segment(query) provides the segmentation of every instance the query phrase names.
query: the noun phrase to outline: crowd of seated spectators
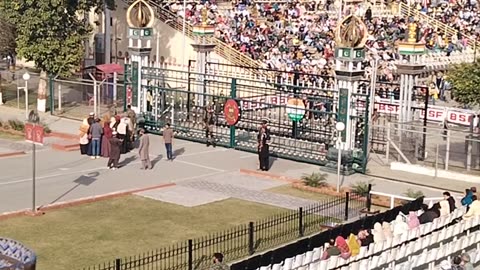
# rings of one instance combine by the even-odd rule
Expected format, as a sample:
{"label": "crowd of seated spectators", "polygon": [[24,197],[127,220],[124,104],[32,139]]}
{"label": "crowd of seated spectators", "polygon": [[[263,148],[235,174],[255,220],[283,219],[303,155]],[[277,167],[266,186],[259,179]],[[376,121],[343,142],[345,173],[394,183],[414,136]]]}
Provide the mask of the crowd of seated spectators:
{"label": "crowd of seated spectators", "polygon": [[[366,228],[359,231],[356,235],[352,233],[347,239],[340,236],[331,239],[322,256],[322,260],[326,260],[333,256],[339,256],[345,260],[360,253],[360,247],[368,247],[373,243],[380,243],[389,239],[393,239],[401,236],[407,234],[409,230],[417,229],[422,224],[429,223],[440,217],[446,217],[455,210],[455,198],[448,192],[443,192],[444,199],[434,204],[430,208],[426,205],[422,205],[422,209],[419,214],[412,211],[407,215],[399,214],[393,222],[375,223],[372,229]],[[480,202],[476,195],[476,188],[473,187],[466,190],[465,196],[461,201],[462,206],[466,206],[468,210],[461,219],[467,220],[480,215]],[[470,266],[468,255],[464,255],[455,258],[446,264],[451,268],[444,269],[472,269],[464,266]]]}
{"label": "crowd of seated spectators", "polygon": [[[201,9],[205,6],[208,10],[208,24],[216,24],[216,37],[223,41],[227,44],[252,58],[261,62],[265,68],[286,71],[298,70],[304,73],[324,75],[333,75],[334,71],[333,59],[335,44],[333,31],[337,23],[337,16],[333,17],[321,10],[334,8],[334,2],[330,0],[320,2],[302,3],[297,2],[267,3],[255,3],[248,0],[243,0],[233,5],[232,9],[220,10],[213,0],[209,1],[189,2],[184,12],[182,2],[172,4],[168,7],[180,17],[186,16],[187,23],[196,24],[201,22]],[[411,5],[460,30],[459,36],[450,37],[438,32],[432,26],[425,23],[417,22],[419,30],[418,37],[431,51],[443,51],[448,54],[455,50],[463,50],[466,45],[466,37],[460,33],[472,33],[476,31],[477,16],[472,16],[477,13],[475,0],[469,0],[471,6],[462,6],[461,2],[451,1],[447,3],[437,1],[410,2]],[[378,75],[389,81],[394,81],[392,61],[399,58],[394,49],[394,44],[405,36],[409,18],[402,17],[374,18],[370,9],[362,5],[344,8],[343,15],[352,14],[363,17],[369,32],[367,46],[372,54],[380,58]],[[374,63],[370,53],[364,64],[368,74]]]}

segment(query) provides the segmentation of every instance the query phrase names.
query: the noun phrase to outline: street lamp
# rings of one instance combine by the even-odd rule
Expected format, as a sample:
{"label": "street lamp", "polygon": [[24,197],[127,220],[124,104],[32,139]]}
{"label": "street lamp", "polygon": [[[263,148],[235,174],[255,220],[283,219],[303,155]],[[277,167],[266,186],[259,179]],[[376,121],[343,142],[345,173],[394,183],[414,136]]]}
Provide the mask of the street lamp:
{"label": "street lamp", "polygon": [[341,160],[342,162],[341,156],[342,138],[341,134],[342,132],[345,128],[345,124],[342,122],[337,122],[335,127],[337,131],[337,149],[338,153],[337,166],[337,192],[340,192],[341,172]]}
{"label": "street lamp", "polygon": [[28,113],[29,115],[28,108],[29,110],[28,101],[28,81],[30,78],[30,74],[27,72],[25,72],[22,77],[25,82],[25,85],[24,89],[25,93],[25,116],[28,121]]}

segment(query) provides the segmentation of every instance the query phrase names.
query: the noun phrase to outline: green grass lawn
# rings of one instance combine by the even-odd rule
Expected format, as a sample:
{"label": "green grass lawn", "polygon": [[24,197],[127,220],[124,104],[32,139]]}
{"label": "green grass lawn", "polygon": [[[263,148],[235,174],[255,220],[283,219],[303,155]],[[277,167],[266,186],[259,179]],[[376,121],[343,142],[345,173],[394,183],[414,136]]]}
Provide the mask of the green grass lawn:
{"label": "green grass lawn", "polygon": [[332,196],[327,195],[314,192],[306,191],[295,188],[294,189],[291,185],[287,184],[282,186],[277,187],[267,190],[270,192],[297,197],[310,200],[317,201],[321,201],[327,199],[332,198]]}
{"label": "green grass lawn", "polygon": [[0,236],[18,240],[36,251],[38,256],[38,264],[37,269],[60,270],[72,270],[112,260],[118,257],[131,256],[192,238],[203,236],[209,233],[221,231],[234,226],[274,215],[287,210],[241,200],[231,199],[191,208],[170,204],[136,196],[125,197],[47,212],[45,216],[37,217],[21,217],[9,219],[0,222]]}

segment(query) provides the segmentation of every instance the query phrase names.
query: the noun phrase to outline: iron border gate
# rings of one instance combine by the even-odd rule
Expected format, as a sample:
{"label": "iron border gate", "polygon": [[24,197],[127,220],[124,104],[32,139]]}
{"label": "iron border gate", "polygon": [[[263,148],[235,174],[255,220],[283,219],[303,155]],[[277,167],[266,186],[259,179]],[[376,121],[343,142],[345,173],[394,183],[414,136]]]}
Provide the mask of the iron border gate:
{"label": "iron border gate", "polygon": [[[147,93],[147,112],[143,114],[145,130],[154,134],[161,134],[163,126],[168,122],[175,128],[177,138],[204,143],[206,143],[204,119],[207,107],[212,107],[215,112],[214,132],[217,145],[252,152],[257,152],[257,136],[259,125],[262,120],[268,120],[272,138],[270,146],[272,156],[326,166],[329,160],[329,149],[335,146],[337,135],[335,129],[338,101],[338,94],[333,84],[322,89],[316,84],[299,80],[304,74],[292,73],[287,75],[294,79],[284,83],[278,80],[256,80],[227,77],[214,72],[203,74],[158,68],[142,67],[142,79],[148,81],[141,86]],[[365,173],[368,131],[368,95],[362,93],[354,94],[350,104],[359,109],[357,115],[349,117],[357,118],[357,129],[355,139],[357,149],[352,153],[351,160],[356,171]],[[241,107],[241,120],[233,127],[229,127],[223,117],[223,105],[228,98],[236,99]],[[305,106],[305,116],[297,122],[288,118],[286,102],[291,98],[302,99]],[[131,65],[125,65],[125,82],[130,85],[128,78],[132,76]]]}

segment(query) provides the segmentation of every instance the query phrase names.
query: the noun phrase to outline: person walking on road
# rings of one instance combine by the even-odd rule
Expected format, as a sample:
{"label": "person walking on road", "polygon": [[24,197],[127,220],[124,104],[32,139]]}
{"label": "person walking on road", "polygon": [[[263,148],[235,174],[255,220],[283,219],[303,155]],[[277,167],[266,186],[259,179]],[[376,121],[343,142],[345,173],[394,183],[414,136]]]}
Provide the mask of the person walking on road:
{"label": "person walking on road", "polygon": [[152,164],[150,160],[149,151],[149,135],[145,133],[145,129],[140,129],[139,132],[140,137],[139,140],[139,155],[142,162],[142,165],[141,169],[144,170],[148,169],[152,169]]}
{"label": "person walking on road", "polygon": [[122,140],[118,138],[117,137],[117,133],[115,130],[112,134],[112,138],[110,140],[110,156],[107,165],[110,169],[114,170],[118,168],[118,165],[121,153]]}
{"label": "person walking on road", "polygon": [[91,140],[91,145],[92,151],[91,149],[92,154],[91,159],[98,159],[100,156],[101,144],[101,140],[103,132],[103,129],[100,123],[100,119],[99,118],[95,118],[94,123],[90,126]]}
{"label": "person walking on road", "polygon": [[172,128],[171,128],[169,123],[167,123],[164,129],[163,133],[163,137],[165,145],[167,157],[167,160],[173,161],[172,147],[174,135]]}

